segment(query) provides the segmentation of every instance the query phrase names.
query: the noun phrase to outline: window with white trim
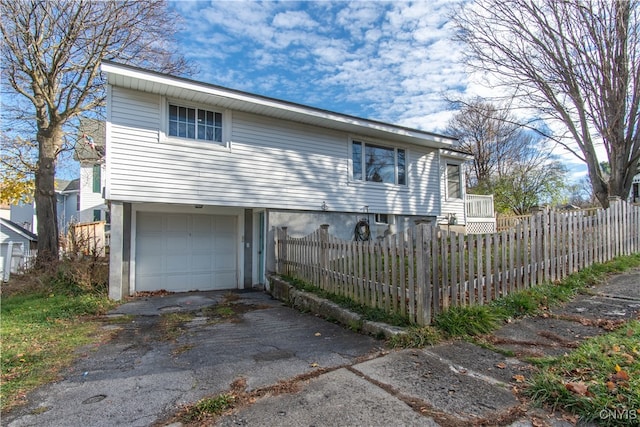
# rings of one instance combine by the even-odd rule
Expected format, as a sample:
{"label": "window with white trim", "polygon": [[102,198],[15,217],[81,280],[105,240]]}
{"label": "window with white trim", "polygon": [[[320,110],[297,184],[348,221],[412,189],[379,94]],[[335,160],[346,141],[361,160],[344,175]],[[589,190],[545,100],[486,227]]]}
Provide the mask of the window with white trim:
{"label": "window with white trim", "polygon": [[458,164],[449,164],[449,162],[446,166],[447,192],[447,196],[449,199],[458,198],[458,199],[462,198],[461,173],[461,166]]}
{"label": "window with white trim", "polygon": [[404,149],[395,148],[361,142],[353,140],[352,145],[353,180],[387,183],[402,185],[406,185],[406,153]]}
{"label": "window with white trim", "polygon": [[170,103],[169,106],[168,129],[168,136],[175,137],[216,142],[222,142],[222,113],[198,108],[181,106]]}

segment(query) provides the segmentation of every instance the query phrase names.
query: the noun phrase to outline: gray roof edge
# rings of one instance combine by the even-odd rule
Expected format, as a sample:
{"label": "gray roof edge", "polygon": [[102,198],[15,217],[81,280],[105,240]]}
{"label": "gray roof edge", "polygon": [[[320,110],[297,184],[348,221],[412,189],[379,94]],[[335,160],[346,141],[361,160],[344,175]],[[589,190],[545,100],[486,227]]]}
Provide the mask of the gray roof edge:
{"label": "gray roof edge", "polygon": [[33,241],[37,241],[38,239],[37,235],[24,228],[10,220],[4,218],[0,218],[0,223],[1,223],[11,229],[15,232],[21,234],[26,238]]}
{"label": "gray roof edge", "polygon": [[[170,80],[179,83],[193,85],[197,87],[205,88],[222,91],[232,95],[246,97],[255,101],[264,101],[277,104],[282,108],[296,108],[304,110],[309,114],[315,113],[333,116],[352,121],[359,121],[363,123],[362,128],[365,124],[371,127],[384,126],[392,128],[399,131],[407,132],[418,135],[422,135],[423,139],[427,137],[434,139],[436,143],[447,145],[454,143],[457,138],[436,133],[366,118],[350,115],[293,102],[229,88],[222,86],[195,80],[189,78],[176,76],[112,61],[104,60],[102,68],[103,72],[117,74],[118,69],[144,74]],[[447,141],[438,141],[438,139],[442,139]]]}

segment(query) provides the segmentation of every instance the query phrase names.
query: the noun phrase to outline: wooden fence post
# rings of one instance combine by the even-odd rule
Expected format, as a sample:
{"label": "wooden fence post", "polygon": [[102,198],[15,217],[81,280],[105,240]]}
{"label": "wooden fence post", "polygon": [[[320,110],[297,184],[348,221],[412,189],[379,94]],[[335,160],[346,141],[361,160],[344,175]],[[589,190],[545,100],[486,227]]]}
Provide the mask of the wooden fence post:
{"label": "wooden fence post", "polygon": [[415,252],[416,274],[416,299],[417,305],[416,320],[419,325],[427,325],[430,321],[430,319],[426,319],[427,315],[427,308],[425,303],[426,299],[425,297],[426,293],[424,257],[424,224],[418,224],[416,228],[415,241]]}
{"label": "wooden fence post", "polygon": [[321,224],[320,227],[320,243],[319,248],[320,252],[319,256],[320,270],[320,285],[323,290],[327,290],[328,284],[328,266],[329,262],[328,249],[328,234],[329,224]]}
{"label": "wooden fence post", "polygon": [[279,274],[284,274],[286,275],[290,273],[288,270],[288,260],[287,241],[288,237],[287,232],[287,227],[280,227],[280,233],[278,233],[278,229],[276,229],[276,234],[280,234],[280,260],[279,265],[280,263],[280,269]]}

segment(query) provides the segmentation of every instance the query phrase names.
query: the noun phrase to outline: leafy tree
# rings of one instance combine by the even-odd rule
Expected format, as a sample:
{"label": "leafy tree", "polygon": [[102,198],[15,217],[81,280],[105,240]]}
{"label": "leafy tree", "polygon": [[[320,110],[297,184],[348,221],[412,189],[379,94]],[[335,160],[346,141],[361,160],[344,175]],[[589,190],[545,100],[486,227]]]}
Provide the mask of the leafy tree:
{"label": "leafy tree", "polygon": [[[187,71],[187,64],[181,56],[176,55],[171,43],[177,16],[168,9],[165,0],[84,1],[0,0],[0,28],[4,41],[1,47],[2,73],[3,86],[12,96],[3,98],[3,118],[9,122],[27,121],[33,125],[33,137],[24,140],[37,141],[37,161],[34,172],[38,227],[38,263],[58,258],[58,231],[54,180],[58,158],[64,149],[65,126],[84,113],[92,112],[104,105],[105,91],[99,68],[102,60],[115,60],[169,73],[179,74]],[[27,106],[27,114],[20,113]]]}
{"label": "leafy tree", "polygon": [[[551,127],[560,126],[554,133],[554,139],[586,163],[595,196],[606,208],[609,196],[627,197],[636,171],[640,162],[640,43],[640,0],[478,0],[466,5],[452,17],[458,28],[457,38],[467,45],[467,64],[479,72],[493,76],[525,107],[531,108]],[[596,152],[599,144],[603,146],[612,173],[608,177],[602,172]]]}
{"label": "leafy tree", "polygon": [[21,138],[11,139],[4,134],[0,134],[0,164],[2,167],[0,170],[0,203],[15,204],[22,202],[32,202],[34,187],[34,182],[32,173],[38,158],[33,156],[35,146],[34,142],[22,140]]}
{"label": "leafy tree", "polygon": [[565,184],[566,168],[558,161],[547,162],[544,155],[540,156],[535,154],[529,160],[530,164],[521,163],[514,165],[509,173],[497,178],[491,183],[497,210],[501,212],[511,211],[517,215],[525,215],[531,212],[532,208],[545,203],[557,204],[562,200]]}

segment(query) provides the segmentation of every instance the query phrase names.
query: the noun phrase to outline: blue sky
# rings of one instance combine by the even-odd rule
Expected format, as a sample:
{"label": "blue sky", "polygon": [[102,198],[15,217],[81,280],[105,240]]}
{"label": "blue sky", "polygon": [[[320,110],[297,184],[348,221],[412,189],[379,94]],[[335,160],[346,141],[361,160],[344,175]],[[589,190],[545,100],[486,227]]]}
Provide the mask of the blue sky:
{"label": "blue sky", "polygon": [[[411,2],[387,1],[193,1],[187,0],[170,3],[185,18],[179,36],[179,46],[187,58],[197,65],[199,72],[192,77],[197,80],[271,97],[338,112],[435,132],[443,133],[454,111],[444,99],[469,99],[476,96],[491,96],[493,91],[466,73],[461,61],[462,47],[452,40],[452,26],[447,16],[465,0],[422,0]],[[587,168],[574,157],[563,152],[565,163],[571,172],[571,179],[577,179],[585,174]]]}
{"label": "blue sky", "polygon": [[450,38],[451,30],[447,15],[459,2],[450,0],[409,2],[373,1],[355,2],[306,1],[262,2],[226,1],[203,2],[185,1],[171,3],[183,17],[185,30],[179,33],[180,44],[186,56],[199,67],[199,73],[192,77],[198,80],[325,109],[431,131],[442,131],[452,113],[443,98],[444,93],[468,94],[473,92],[463,68],[459,65],[460,49]]}

